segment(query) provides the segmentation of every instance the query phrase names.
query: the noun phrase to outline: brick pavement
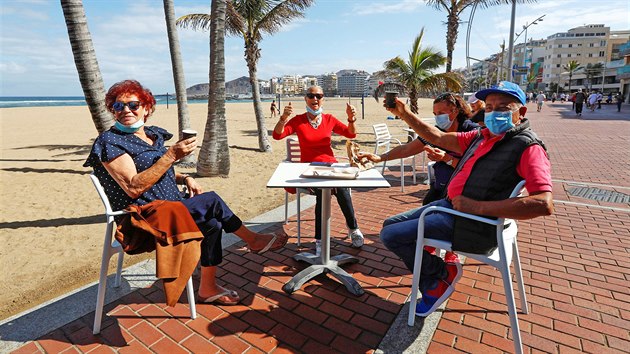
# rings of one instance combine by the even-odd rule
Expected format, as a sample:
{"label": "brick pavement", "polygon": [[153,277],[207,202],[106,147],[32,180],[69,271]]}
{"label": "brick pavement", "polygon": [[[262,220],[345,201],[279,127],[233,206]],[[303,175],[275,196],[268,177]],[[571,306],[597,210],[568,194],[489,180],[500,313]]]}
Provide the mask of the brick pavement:
{"label": "brick pavement", "polygon": [[[336,281],[321,275],[290,296],[281,291],[281,285],[304,266],[291,258],[297,250],[294,243],[281,252],[256,255],[247,252],[238,244],[225,250],[225,261],[218,275],[221,281],[238,290],[243,300],[240,306],[226,307],[198,304],[199,318],[190,321],[185,297],[175,308],[166,308],[159,284],[134,292],[107,306],[101,335],[91,335],[93,312],[17,349],[14,353],[101,352],[141,353],[260,352],[323,352],[362,353],[376,349],[408,297],[410,276],[404,265],[379,243],[378,234],[384,217],[418,206],[426,190],[425,185],[409,186],[403,194],[392,175],[393,188],[353,191],[359,224],[367,239],[362,250],[351,249],[343,236],[346,232],[338,206],[333,202],[332,235],[332,253],[343,252],[358,255],[360,263],[345,267],[364,287],[366,295],[353,297]],[[610,106],[597,113],[586,112],[579,120],[567,110],[568,104],[547,105],[542,113],[530,112],[533,127],[548,145],[553,167],[555,215],[519,223],[519,241],[530,314],[519,316],[525,353],[611,352],[630,352],[630,263],[627,259],[630,234],[630,204],[604,203],[568,195],[567,190],[581,182],[603,189],[630,194],[630,116],[613,112]],[[514,351],[500,275],[490,267],[467,260],[463,277],[444,310],[427,352],[433,353],[456,352],[492,353]],[[312,209],[303,213],[303,235],[313,234]],[[297,233],[293,219],[284,229],[293,237]],[[305,245],[310,246],[312,239],[304,238]]]}

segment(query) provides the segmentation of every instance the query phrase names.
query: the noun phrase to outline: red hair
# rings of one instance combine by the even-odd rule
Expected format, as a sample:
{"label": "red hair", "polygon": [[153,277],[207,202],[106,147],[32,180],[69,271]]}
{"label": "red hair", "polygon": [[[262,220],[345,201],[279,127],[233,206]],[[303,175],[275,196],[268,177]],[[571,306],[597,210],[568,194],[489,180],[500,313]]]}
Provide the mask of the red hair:
{"label": "red hair", "polygon": [[137,80],[125,80],[116,83],[110,87],[105,98],[105,103],[108,110],[113,114],[114,112],[113,105],[116,101],[116,98],[122,95],[133,95],[137,96],[145,110],[149,112],[149,117],[155,110],[156,101],[151,91],[143,86]]}

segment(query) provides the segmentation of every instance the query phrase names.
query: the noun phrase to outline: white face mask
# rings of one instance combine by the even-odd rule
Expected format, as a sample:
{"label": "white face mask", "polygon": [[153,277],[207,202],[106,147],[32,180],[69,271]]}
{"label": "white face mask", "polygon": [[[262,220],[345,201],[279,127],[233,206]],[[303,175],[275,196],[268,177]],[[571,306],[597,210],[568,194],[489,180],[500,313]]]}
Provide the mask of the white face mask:
{"label": "white face mask", "polygon": [[131,125],[128,126],[121,123],[117,121],[115,123],[115,127],[119,130],[126,133],[134,133],[140,129],[145,124],[144,119],[139,119],[139,120]]}
{"label": "white face mask", "polygon": [[314,110],[308,106],[306,106],[306,108],[307,112],[315,116],[321,115],[320,114],[323,112],[323,108],[321,107],[317,109],[319,110]]}

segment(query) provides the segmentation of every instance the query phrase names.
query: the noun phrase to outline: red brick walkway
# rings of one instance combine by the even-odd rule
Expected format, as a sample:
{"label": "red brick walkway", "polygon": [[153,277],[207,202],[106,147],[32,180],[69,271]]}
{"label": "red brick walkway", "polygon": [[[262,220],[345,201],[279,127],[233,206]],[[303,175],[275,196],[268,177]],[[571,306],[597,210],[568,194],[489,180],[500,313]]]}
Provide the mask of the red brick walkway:
{"label": "red brick walkway", "polygon": [[[391,178],[394,188],[352,192],[358,219],[367,243],[360,251],[348,247],[341,215],[334,202],[332,225],[333,236],[332,253],[344,252],[358,255],[361,263],[345,267],[364,287],[366,295],[353,297],[336,281],[320,276],[292,295],[286,295],[280,287],[303,266],[290,258],[296,253],[295,242],[280,253],[251,254],[236,245],[225,251],[225,261],[219,274],[222,282],[239,291],[243,300],[241,305],[229,307],[198,304],[199,318],[190,321],[185,298],[174,308],[166,308],[159,285],[135,292],[107,306],[102,333],[96,337],[91,334],[92,313],[19,348],[15,353],[76,353],[80,352],[101,353],[192,353],[323,352],[357,353],[370,352],[377,348],[409,294],[410,274],[401,263],[377,241],[382,220],[387,216],[418,206],[426,190],[425,186],[409,186],[402,194],[396,180]],[[549,217],[519,222],[519,244],[531,314],[519,316],[525,352],[575,353],[580,352],[616,353],[630,351],[630,263],[628,256],[630,245],[630,205],[598,202],[569,196],[566,191],[575,181],[598,184],[602,188],[630,195],[630,118],[623,120],[588,119],[611,112],[585,113],[580,121],[569,114],[559,114],[565,109],[559,105],[548,105],[542,113],[529,113],[533,127],[546,142],[553,163],[554,199],[583,204],[555,203],[556,213]],[[431,353],[460,352],[487,353],[514,351],[500,277],[495,269],[469,261],[464,265],[465,273],[448,303],[429,347]],[[303,235],[313,235],[312,209],[303,213]],[[295,221],[284,227],[290,235],[295,236]],[[305,238],[305,245],[310,246],[312,239]]]}

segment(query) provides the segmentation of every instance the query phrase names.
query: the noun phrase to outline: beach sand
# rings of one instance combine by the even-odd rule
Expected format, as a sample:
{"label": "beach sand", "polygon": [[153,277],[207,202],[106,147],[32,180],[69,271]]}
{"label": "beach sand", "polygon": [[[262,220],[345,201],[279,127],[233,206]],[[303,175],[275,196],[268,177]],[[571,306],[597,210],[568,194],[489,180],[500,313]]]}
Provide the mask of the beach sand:
{"label": "beach sand", "polygon": [[[0,320],[96,280],[100,266],[104,228],[103,206],[88,176],[92,169],[81,167],[97,134],[87,107],[43,107],[39,108],[14,108],[0,109],[0,167],[0,285]],[[285,157],[285,141],[272,141],[273,153],[259,153],[252,102],[226,103],[231,167],[229,178],[197,178],[206,191],[215,190],[244,221],[284,204],[284,190],[266,188],[266,183],[278,164]],[[374,150],[372,124],[386,122],[392,134],[406,142],[403,129],[407,125],[399,120],[386,120],[389,113],[370,96],[365,99],[365,116],[362,120],[361,99],[350,99],[358,113],[358,135],[355,140],[367,151]],[[147,124],[160,126],[172,132],[177,132],[177,106],[159,105]],[[207,104],[190,104],[191,127],[200,133],[199,140],[201,145],[207,113]],[[346,122],[345,107],[348,98],[327,98],[323,105],[326,113],[332,113],[342,121]],[[333,145],[338,156],[345,156],[345,138],[333,136]],[[295,112],[302,113],[304,104],[302,97],[282,99],[282,107],[291,100]],[[430,117],[432,109],[430,99],[420,99],[420,117]],[[125,266],[154,256],[147,254],[125,257]],[[270,133],[276,122],[268,117],[266,123]],[[175,168],[179,171],[195,175],[195,169]],[[263,102],[264,112],[268,114],[270,102]],[[246,194],[240,186],[247,186]]]}

